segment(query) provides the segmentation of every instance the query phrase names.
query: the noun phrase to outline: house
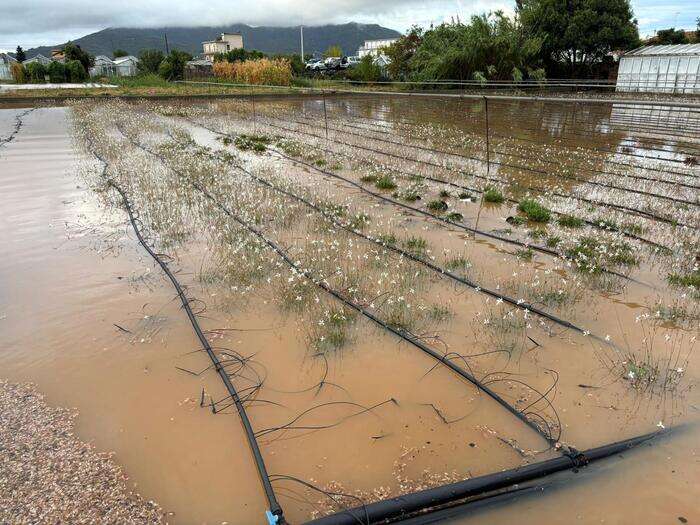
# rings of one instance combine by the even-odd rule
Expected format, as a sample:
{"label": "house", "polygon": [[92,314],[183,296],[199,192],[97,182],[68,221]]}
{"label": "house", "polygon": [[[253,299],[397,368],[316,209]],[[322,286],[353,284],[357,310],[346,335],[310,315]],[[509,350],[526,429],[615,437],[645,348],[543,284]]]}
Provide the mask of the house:
{"label": "house", "polygon": [[52,49],[51,52],[51,60],[53,60],[61,62],[65,62],[65,55],[64,51],[61,47],[60,49]]}
{"label": "house", "polygon": [[382,39],[368,40],[364,41],[363,46],[358,49],[358,56],[362,58],[367,55],[371,55],[377,57],[383,54],[381,51],[384,48],[390,45],[398,40],[398,38],[391,38],[389,39]]}
{"label": "house", "polygon": [[0,80],[12,80],[12,65],[17,62],[15,58],[6,53],[0,53]]}
{"label": "house", "polygon": [[221,33],[220,37],[213,41],[203,42],[203,54],[206,60],[213,62],[214,60],[214,56],[219,53],[225,53],[231,50],[243,48],[243,38],[241,34],[233,33]]}
{"label": "house", "polygon": [[108,57],[103,55],[97,55],[95,59],[93,67],[90,68],[89,73],[90,77],[97,76],[112,76],[117,74],[116,67],[114,61]]}
{"label": "house", "polygon": [[660,45],[644,46],[624,54],[620,59],[616,86],[616,90],[622,92],[645,92],[683,94],[700,94],[700,44],[681,44],[677,45]]}
{"label": "house", "polygon": [[138,66],[139,60],[136,56],[127,55],[129,56],[120,57],[113,60],[115,71],[116,76],[134,76],[138,74]]}
{"label": "house", "polygon": [[38,54],[33,57],[23,61],[23,65],[27,65],[33,63],[39,63],[43,65],[44,66],[48,66],[52,61],[52,59],[46,57],[40,54]]}

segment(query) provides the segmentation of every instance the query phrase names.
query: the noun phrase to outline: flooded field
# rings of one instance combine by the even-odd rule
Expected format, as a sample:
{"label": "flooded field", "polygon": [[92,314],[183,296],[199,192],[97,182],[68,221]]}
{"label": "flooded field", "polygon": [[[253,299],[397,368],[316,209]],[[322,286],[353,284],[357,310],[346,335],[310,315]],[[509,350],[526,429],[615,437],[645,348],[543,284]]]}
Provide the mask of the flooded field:
{"label": "flooded field", "polygon": [[[395,496],[562,457],[585,464],[578,452],[649,433],[667,431],[625,454],[538,481],[532,490],[444,517],[449,523],[697,523],[700,470],[698,451],[700,289],[700,111],[691,108],[492,100],[329,96],[325,98],[247,98],[192,102],[75,102],[64,107],[0,108],[0,190],[2,197],[0,280],[0,380],[33,384],[51,406],[77,408],[76,435],[112,457],[128,477],[127,487],[159,505],[166,523],[267,523],[266,510],[282,511],[288,523],[300,523]],[[0,521],[14,521],[2,503],[12,485],[0,482]],[[349,518],[351,523],[373,522],[361,513]]]}

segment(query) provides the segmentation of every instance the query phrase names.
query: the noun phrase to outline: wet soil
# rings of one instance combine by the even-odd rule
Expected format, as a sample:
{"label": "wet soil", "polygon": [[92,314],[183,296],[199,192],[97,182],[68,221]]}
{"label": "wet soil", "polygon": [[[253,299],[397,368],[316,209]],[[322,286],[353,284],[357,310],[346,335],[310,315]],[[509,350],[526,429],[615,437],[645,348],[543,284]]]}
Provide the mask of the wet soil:
{"label": "wet soil", "polygon": [[[0,260],[0,368],[4,379],[35,382],[50,404],[78,408],[77,433],[103,451],[112,451],[139,493],[163,506],[171,523],[259,523],[267,506],[237,414],[230,406],[214,415],[206,402],[225,400],[224,390],[197,342],[171,286],[137,242],[123,211],[97,182],[97,164],[83,150],[72,126],[72,108],[41,108],[25,116],[18,137],[0,149],[0,186],[4,201],[0,227],[5,255]],[[313,408],[304,426],[330,428],[273,431],[260,437],[268,471],[372,498],[483,474],[554,456],[541,438],[468,384],[441,368],[430,372],[434,361],[361,318],[352,325],[347,346],[322,358],[309,344],[309,324],[318,322],[318,311],[281,310],[277,285],[256,284],[250,288],[222,279],[202,279],[217,273],[222,254],[230,257],[216,233],[227,221],[213,212],[193,189],[177,182],[171,168],[188,167],[173,160],[169,166],[126,143],[112,126],[115,118],[104,125],[119,148],[108,151],[115,175],[128,185],[155,242],[166,248],[178,277],[206,307],[199,319],[218,345],[251,357],[250,372],[265,377],[258,403],[248,407],[255,430],[272,429]],[[455,522],[587,523],[698,520],[697,408],[700,402],[694,386],[700,371],[696,352],[683,365],[683,389],[658,395],[640,394],[599,360],[608,351],[584,336],[535,324],[525,332],[540,346],[530,343],[514,357],[482,356],[469,362],[482,375],[493,372],[515,374],[544,392],[558,378],[553,401],[562,422],[562,441],[583,449],[655,429],[658,422],[683,429],[640,449],[557,482],[544,491],[475,511]],[[460,231],[382,203],[314,170],[274,156],[243,153],[177,114],[164,117],[157,107],[120,108],[124,132],[137,139],[168,140],[161,132],[137,128],[143,112],[157,125],[186,130],[198,145],[235,154],[264,177],[276,176],[304,194],[331,200],[372,215],[367,232],[426,237],[435,260],[444,265],[452,253],[468,254],[471,278],[506,291],[512,280],[533,281],[552,274],[573,282],[577,274],[570,266],[539,253],[531,261],[516,257],[512,246],[473,238]],[[660,301],[676,300],[655,259],[645,259],[632,275],[648,285],[628,283],[612,292],[582,280],[580,301],[557,312],[623,348],[640,349],[646,336],[637,319]],[[442,346],[467,355],[496,344],[477,314],[501,308],[475,292],[435,275],[419,278],[422,302],[447,306],[452,314],[446,322],[425,332],[439,335]],[[538,141],[582,141],[553,123],[572,121],[571,110],[554,105],[536,111],[519,107],[494,108],[494,129],[505,134],[513,125]],[[289,521],[298,523],[333,507],[323,497],[289,481],[275,483]],[[587,137],[588,147],[615,148],[629,138],[654,133],[621,131],[630,118],[596,109],[574,117],[586,129],[617,125],[618,130]],[[330,114],[372,117],[397,128],[408,111],[399,103],[371,103],[354,100],[333,103]],[[505,227],[513,208],[455,201],[466,222],[490,231]],[[316,217],[299,214],[294,225],[268,230],[302,261],[310,255],[304,238],[315,232]],[[412,108],[412,127],[436,123],[449,127],[465,108],[425,104]],[[207,114],[200,121],[228,132],[262,131],[248,121],[234,122],[226,105],[202,105]],[[291,209],[292,201],[263,194],[249,182],[235,182],[250,196],[239,196],[217,179],[223,200],[245,206],[253,198]],[[668,325],[653,337],[671,334],[688,353],[698,322]],[[663,144],[678,160],[696,147],[689,139],[668,135]],[[0,110],[0,137],[11,131],[20,109]],[[529,394],[504,381],[496,387],[512,403]],[[362,169],[339,156],[343,174],[359,181]],[[242,177],[223,165],[216,167],[234,182]],[[417,267],[390,259],[402,273]],[[276,103],[257,111],[291,111]],[[698,171],[674,164],[672,169],[693,175]],[[359,255],[369,250],[369,243],[356,241]],[[318,110],[319,102],[306,101],[307,111]],[[238,378],[240,388],[251,384],[250,376]],[[430,186],[430,195],[437,198],[440,186]],[[546,129],[532,130],[536,123],[547,121]],[[524,293],[510,284],[513,295]]]}

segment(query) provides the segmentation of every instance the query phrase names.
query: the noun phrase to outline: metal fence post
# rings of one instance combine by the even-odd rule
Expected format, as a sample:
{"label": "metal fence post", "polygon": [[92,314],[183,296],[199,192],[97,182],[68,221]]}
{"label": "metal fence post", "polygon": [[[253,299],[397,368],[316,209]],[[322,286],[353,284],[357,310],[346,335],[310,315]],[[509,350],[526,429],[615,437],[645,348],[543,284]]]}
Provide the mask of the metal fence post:
{"label": "metal fence post", "polygon": [[254,89],[255,88],[251,87],[251,94],[252,108],[253,114],[254,130],[254,134],[257,134],[257,122],[256,113],[255,98]]}
{"label": "metal fence post", "polygon": [[489,118],[488,103],[488,99],[485,95],[483,98],[484,103],[485,117],[485,129],[486,155],[487,171],[487,175],[491,174],[490,173],[490,147]]}
{"label": "metal fence post", "polygon": [[325,131],[325,135],[327,142],[328,140],[328,119],[327,115],[326,98],[326,94],[324,90],[323,93],[323,105],[324,113]]}

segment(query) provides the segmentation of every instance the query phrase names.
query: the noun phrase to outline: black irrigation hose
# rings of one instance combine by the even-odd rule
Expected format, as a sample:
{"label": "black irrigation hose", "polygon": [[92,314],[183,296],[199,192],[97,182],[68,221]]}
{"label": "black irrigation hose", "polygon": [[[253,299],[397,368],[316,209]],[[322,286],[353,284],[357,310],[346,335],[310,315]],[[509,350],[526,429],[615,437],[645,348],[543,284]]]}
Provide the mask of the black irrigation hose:
{"label": "black irrigation hose", "polygon": [[[230,396],[235,404],[245,431],[268,502],[272,515],[277,517],[276,523],[280,525],[285,523],[283,511],[276,498],[256,437],[249,419],[238,393],[224,367],[204,334],[190,305],[190,301],[187,297],[182,287],[168,266],[159,255],[153,251],[143,237],[139,229],[129,201],[125,191],[115,182],[107,177],[107,184],[119,193],[133,229],[140,243],[152,258],[158,264],[169,279],[176,290],[198,339],[211,360],[218,374],[222,380]],[[104,167],[103,173],[106,173],[108,162],[91,148],[93,155],[103,163]]]}
{"label": "black irrigation hose", "polygon": [[513,406],[467,371],[452,362],[448,357],[432,349],[411,333],[391,326],[371,312],[365,308],[350,300],[321,280],[315,278],[302,268],[275,242],[267,237],[259,230],[248,223],[215,198],[200,184],[187,178],[187,176],[175,168],[169,165],[164,157],[154,152],[125,136],[130,142],[144,151],[157,158],[166,166],[180,177],[186,180],[225,214],[268,246],[296,272],[348,307],[356,311],[371,320],[379,326],[416,347],[472,384],[490,397],[543,438],[550,446],[555,447],[563,454],[573,455],[577,454],[575,449],[563,446],[524,414]]}
{"label": "black irrigation hose", "polygon": [[588,464],[622,453],[658,436],[661,432],[654,432],[584,451],[573,457],[565,456],[539,462],[495,473],[485,475],[368,504],[309,521],[305,525],[355,525],[359,523],[366,525],[391,523],[412,517],[417,514],[444,508],[448,505],[453,505],[469,498],[483,497],[496,491],[517,491],[521,484],[542,479],[562,471],[580,468]]}
{"label": "black irrigation hose", "polygon": [[[666,200],[681,204],[700,206],[700,203],[679,198],[616,185],[583,179],[575,176],[554,173],[544,170],[496,160],[490,160],[491,164],[525,171],[551,177],[579,182],[596,186]],[[472,160],[482,163],[486,163],[484,159],[449,151],[385,139],[371,137],[372,139],[394,145],[427,152],[456,157],[461,159]],[[330,130],[366,139],[362,134],[331,127]],[[494,153],[511,157],[522,158],[525,156],[510,153],[499,150],[490,150]],[[289,118],[289,122],[305,126],[313,126],[308,122]],[[587,170],[594,172],[606,174],[610,173],[598,170]],[[393,136],[391,133],[370,131],[376,133]],[[556,161],[547,161],[551,163]]]}
{"label": "black irrigation hose", "polygon": [[[640,210],[636,208],[631,208],[623,205],[604,202],[573,195],[567,195],[540,188],[526,186],[524,189],[547,195],[548,194],[562,198],[578,200],[586,203],[627,212],[656,221],[676,226],[686,227],[692,229],[698,229],[698,227],[693,226],[660,216],[654,213]],[[410,158],[376,149],[351,143],[343,142],[333,138],[333,142],[349,147],[368,151],[399,160],[412,162],[442,169],[450,169],[439,164],[428,161]],[[264,125],[289,132],[307,135],[323,141],[324,137],[305,131],[297,129],[289,128],[270,123],[268,120]],[[508,182],[504,180],[481,176],[474,173],[463,173],[466,175],[500,184],[507,184]]]}
{"label": "black irrigation hose", "polygon": [[30,108],[30,109],[16,115],[15,118],[16,122],[13,131],[6,137],[0,140],[0,147],[4,146],[9,143],[12,142],[21,129],[23,125],[23,118],[37,108]]}
{"label": "black irrigation hose", "polygon": [[[530,312],[561,326],[589,336],[589,332],[566,320],[557,317],[527,302],[519,301],[485,287],[452,272],[401,248],[384,242],[379,239],[369,236],[356,229],[344,224],[321,207],[311,202],[305,198],[275,185],[267,180],[257,176],[240,165],[235,165],[235,167],[257,182],[273,190],[283,194],[300,202],[324,216],[332,224],[341,229],[396,253],[403,257],[424,265],[439,274],[447,276],[455,281],[484,294],[496,299],[500,299],[504,302],[519,309]],[[602,338],[592,335],[592,337],[602,342]]]}
{"label": "black irrigation hose", "polygon": [[[666,251],[670,249],[666,246],[646,238],[618,228],[606,225],[601,226],[600,222],[593,221],[586,219],[580,219],[586,224],[596,229],[616,232],[626,237],[649,245],[660,250]],[[458,189],[476,193],[483,194],[485,190],[462,185],[454,182],[426,175],[416,174],[406,172],[393,167],[388,167],[393,172],[406,177],[419,177],[425,180],[449,186]],[[315,149],[331,154],[342,155],[346,157],[351,157],[346,153],[339,152],[318,146]],[[186,119],[190,122],[211,132],[225,136],[225,134],[192,120]],[[554,210],[549,210],[552,214],[562,217],[568,216],[568,214]],[[504,197],[507,202],[517,205],[521,201],[508,197]],[[482,178],[488,180],[498,180],[476,175],[472,175],[476,178]],[[564,198],[570,197],[562,194],[554,193],[552,194]],[[534,191],[545,191],[534,188],[528,187],[525,188]],[[279,154],[279,150],[272,150],[274,151]]]}
{"label": "black irrigation hose", "polygon": [[[360,184],[340,175],[325,170],[315,165],[287,155],[273,148],[268,148],[283,158],[315,170],[327,176],[341,180],[380,200],[387,202],[410,211],[418,213],[454,227],[490,238],[521,247],[534,250],[557,258],[568,260],[566,256],[554,250],[541,246],[527,243],[481,230],[475,229],[465,225],[451,221],[440,216],[405,204],[368,189]],[[603,267],[600,267],[601,271],[608,274],[643,285],[648,286],[648,285],[629,276]],[[215,133],[226,135],[226,134],[216,131],[200,124],[196,124]],[[667,249],[663,246],[659,245],[660,248]]]}

